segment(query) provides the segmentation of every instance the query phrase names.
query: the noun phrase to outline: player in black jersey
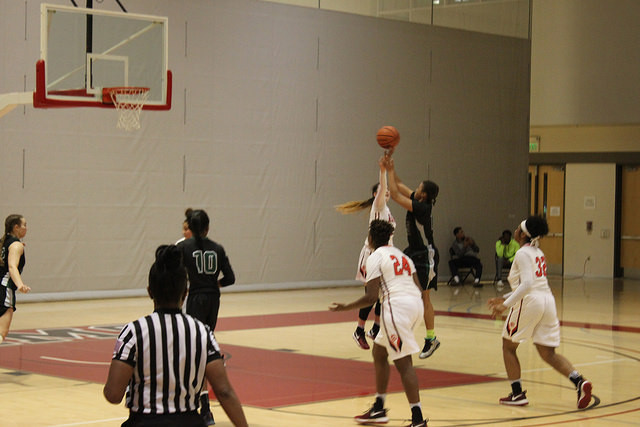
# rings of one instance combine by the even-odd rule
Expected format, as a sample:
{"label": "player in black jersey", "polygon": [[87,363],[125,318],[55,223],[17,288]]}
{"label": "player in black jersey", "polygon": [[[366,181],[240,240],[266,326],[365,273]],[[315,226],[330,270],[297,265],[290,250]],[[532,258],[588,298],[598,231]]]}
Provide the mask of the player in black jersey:
{"label": "player in black jersey", "polygon": [[27,227],[25,219],[22,215],[12,214],[7,217],[5,221],[5,231],[0,241],[1,252],[0,263],[0,300],[3,302],[0,305],[0,343],[2,343],[7,336],[15,309],[15,291],[17,290],[24,293],[28,293],[31,289],[22,282],[21,274],[25,264],[24,245],[21,240],[26,235]]}
{"label": "player in black jersey", "polygon": [[[422,359],[430,357],[440,344],[435,335],[435,315],[433,306],[430,300],[430,289],[437,290],[437,278],[439,258],[439,254],[434,242],[432,222],[432,209],[439,192],[439,187],[435,182],[427,180],[422,181],[414,191],[401,182],[396,173],[392,157],[393,149],[386,152],[382,160],[387,168],[391,198],[406,209],[406,221],[407,237],[409,245],[404,251],[414,262],[420,283],[423,290],[422,294],[424,305],[424,318],[426,330],[426,334],[424,346],[419,356]],[[422,238],[418,225],[422,225],[424,232],[426,245]]]}
{"label": "player in black jersey", "polygon": [[[186,312],[209,326],[213,332],[217,323],[220,301],[220,288],[231,285],[235,283],[235,276],[224,249],[221,245],[207,238],[210,220],[205,210],[193,210],[188,218],[190,229],[192,233],[192,237],[179,243],[178,246],[183,253],[184,263],[188,273],[189,285],[189,292],[186,307]],[[209,425],[213,425],[213,417],[210,411],[207,388],[205,387],[201,395],[201,414]]]}

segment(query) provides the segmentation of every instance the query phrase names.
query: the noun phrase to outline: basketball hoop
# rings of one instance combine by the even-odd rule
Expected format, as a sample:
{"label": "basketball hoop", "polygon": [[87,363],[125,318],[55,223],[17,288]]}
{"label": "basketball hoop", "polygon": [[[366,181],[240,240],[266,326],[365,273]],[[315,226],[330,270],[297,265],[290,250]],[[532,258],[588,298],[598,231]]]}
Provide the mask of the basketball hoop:
{"label": "basketball hoop", "polygon": [[140,116],[142,108],[149,94],[149,88],[143,87],[112,87],[103,89],[103,98],[105,102],[113,103],[118,113],[118,117],[117,128],[123,129],[127,131],[136,130],[140,128]]}

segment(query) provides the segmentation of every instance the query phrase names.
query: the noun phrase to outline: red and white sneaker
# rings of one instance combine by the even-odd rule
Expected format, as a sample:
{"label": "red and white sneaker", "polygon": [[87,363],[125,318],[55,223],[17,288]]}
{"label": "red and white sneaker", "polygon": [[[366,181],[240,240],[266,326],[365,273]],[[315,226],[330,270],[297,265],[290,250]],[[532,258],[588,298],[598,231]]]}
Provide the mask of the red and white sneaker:
{"label": "red and white sneaker", "polygon": [[362,349],[367,350],[371,348],[367,342],[364,331],[363,330],[360,334],[358,330],[356,330],[353,334],[353,338],[356,342],[358,346]]}
{"label": "red and white sneaker", "polygon": [[592,389],[593,387],[591,382],[587,380],[582,380],[579,384],[577,388],[577,405],[578,409],[583,409],[587,408],[591,400],[592,394]]}
{"label": "red and white sneaker", "polygon": [[526,396],[526,391],[523,392],[515,396],[511,393],[506,397],[499,399],[499,403],[504,405],[515,406],[525,406],[529,403]]}
{"label": "red and white sneaker", "polygon": [[385,424],[389,422],[389,418],[387,416],[387,409],[377,410],[373,407],[361,415],[354,417],[354,419],[357,423],[370,425],[373,424]]}

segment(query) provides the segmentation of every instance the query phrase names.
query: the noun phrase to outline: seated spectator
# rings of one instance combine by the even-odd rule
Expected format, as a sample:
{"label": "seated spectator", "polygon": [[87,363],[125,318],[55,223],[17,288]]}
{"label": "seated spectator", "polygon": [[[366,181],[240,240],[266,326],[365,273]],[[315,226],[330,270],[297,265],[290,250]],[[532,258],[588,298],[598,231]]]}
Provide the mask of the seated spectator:
{"label": "seated spectator", "polygon": [[501,279],[501,274],[502,268],[509,268],[511,265],[517,251],[520,247],[517,241],[513,240],[511,231],[507,229],[503,231],[501,237],[496,243],[496,279],[498,279],[497,285],[498,289],[502,289],[504,285]]}
{"label": "seated spectator", "polygon": [[480,283],[482,272],[482,264],[479,258],[479,248],[471,237],[467,237],[461,227],[456,227],[453,231],[455,238],[450,249],[451,259],[449,265],[453,279],[456,284],[460,283],[459,273],[458,272],[459,268],[472,268],[475,277],[474,282],[474,287],[482,287]]}

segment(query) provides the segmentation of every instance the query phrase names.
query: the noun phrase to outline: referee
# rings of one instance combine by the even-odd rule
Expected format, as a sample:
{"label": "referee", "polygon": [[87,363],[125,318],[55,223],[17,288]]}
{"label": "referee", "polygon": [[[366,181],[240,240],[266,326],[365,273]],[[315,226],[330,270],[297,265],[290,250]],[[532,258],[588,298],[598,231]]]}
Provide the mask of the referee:
{"label": "referee", "polygon": [[129,417],[121,427],[166,426],[204,427],[206,423],[197,412],[200,392],[206,377],[218,399],[234,426],[247,426],[247,422],[240,402],[227,377],[219,347],[209,327],[181,311],[181,306],[187,292],[186,273],[182,260],[182,253],[173,245],[162,245],[156,251],[156,259],[150,270],[148,292],[154,303],[153,313],[125,325],[118,337],[103,393],[108,402],[115,404],[120,403],[126,393],[126,404],[130,411]]}

